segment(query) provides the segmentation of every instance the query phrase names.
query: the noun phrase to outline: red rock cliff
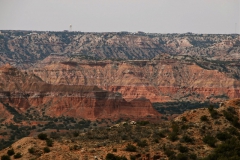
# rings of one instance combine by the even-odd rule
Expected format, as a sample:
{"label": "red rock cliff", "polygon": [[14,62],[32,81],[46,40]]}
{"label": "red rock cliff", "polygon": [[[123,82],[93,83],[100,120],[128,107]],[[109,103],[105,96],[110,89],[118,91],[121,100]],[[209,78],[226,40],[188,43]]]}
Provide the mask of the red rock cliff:
{"label": "red rock cliff", "polygon": [[121,93],[125,99],[129,101],[136,98],[145,97],[153,102],[159,102],[179,100],[188,100],[203,101],[207,99],[210,99],[218,101],[222,101],[221,97],[230,98],[240,98],[240,82],[239,80],[228,75],[224,72],[215,69],[205,69],[192,62],[184,62],[174,59],[165,59],[167,60],[144,61],[130,61],[114,62],[110,61],[94,62],[80,62],[73,65],[61,62],[44,64],[42,68],[36,67],[28,71],[40,77],[45,81],[52,84],[63,84],[86,85],[94,85],[107,90]]}
{"label": "red rock cliff", "polygon": [[8,65],[1,67],[0,69],[1,76],[0,101],[5,104],[12,106],[20,113],[24,113],[28,108],[32,107],[37,110],[38,110],[40,114],[44,111],[46,115],[53,116],[70,116],[78,118],[82,118],[94,120],[95,119],[99,119],[110,118],[115,120],[120,118],[141,119],[149,119],[154,120],[158,119],[160,115],[152,106],[150,101],[143,98],[139,99],[135,99],[129,102],[123,99],[121,95],[113,92],[105,91],[94,86],[68,85],[57,85],[47,84],[37,77],[33,75],[28,75],[25,73],[20,72],[15,68]]}

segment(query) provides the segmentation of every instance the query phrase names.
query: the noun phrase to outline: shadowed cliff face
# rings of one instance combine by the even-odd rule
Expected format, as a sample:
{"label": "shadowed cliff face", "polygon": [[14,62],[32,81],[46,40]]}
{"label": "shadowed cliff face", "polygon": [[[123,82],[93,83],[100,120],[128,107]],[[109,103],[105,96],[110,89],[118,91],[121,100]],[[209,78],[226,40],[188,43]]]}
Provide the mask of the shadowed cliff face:
{"label": "shadowed cliff face", "polygon": [[210,100],[218,102],[230,98],[240,98],[240,81],[238,77],[240,75],[239,62],[233,62],[223,65],[219,62],[215,62],[198,60],[188,57],[181,59],[183,57],[176,57],[172,58],[168,56],[148,61],[122,61],[118,62],[110,61],[82,61],[74,62],[73,66],[61,61],[52,63],[51,59],[56,57],[50,56],[34,67],[28,70],[28,72],[37,75],[45,82],[53,84],[60,84],[83,85],[90,86],[94,85],[107,90],[115,92],[120,92],[124,98],[128,101],[136,98],[145,97],[153,102],[161,102],[178,100],[189,101],[201,101]]}
{"label": "shadowed cliff face", "polygon": [[44,114],[52,117],[67,116],[78,118],[91,119],[89,120],[110,118],[116,120],[120,118],[145,119],[156,120],[160,118],[160,114],[155,110],[153,108],[150,101],[146,99],[138,99],[128,102],[123,99],[121,95],[111,92],[105,91],[95,86],[71,85],[54,85],[45,83],[39,78],[34,75],[30,75],[19,71],[16,68],[6,65],[0,68],[1,77],[0,100],[0,108],[3,118],[9,115],[6,109],[7,106],[12,106],[18,113],[25,113],[27,109],[32,108],[39,112],[40,116]]}

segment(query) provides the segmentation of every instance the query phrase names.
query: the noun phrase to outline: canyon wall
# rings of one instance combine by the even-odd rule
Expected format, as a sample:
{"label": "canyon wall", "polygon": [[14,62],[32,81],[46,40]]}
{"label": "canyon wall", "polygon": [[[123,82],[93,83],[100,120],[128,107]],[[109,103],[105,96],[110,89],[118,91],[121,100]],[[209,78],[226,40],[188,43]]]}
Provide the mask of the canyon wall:
{"label": "canyon wall", "polygon": [[84,85],[89,86],[95,85],[103,89],[114,92],[119,92],[128,101],[138,98],[145,97],[153,102],[162,102],[179,100],[188,101],[203,101],[208,100],[219,101],[230,98],[240,98],[240,80],[235,76],[240,74],[238,65],[235,70],[232,69],[235,67],[226,65],[225,69],[229,68],[229,71],[223,71],[223,68],[210,64],[216,68],[210,69],[202,67],[195,61],[182,61],[178,59],[168,59],[169,57],[164,59],[126,61],[86,61],[70,62],[72,61],[64,62],[66,61],[51,62],[51,58],[56,59],[56,56],[50,56],[43,61],[27,71],[28,72],[39,77],[44,81],[50,84]]}
{"label": "canyon wall", "polygon": [[[67,116],[78,118],[90,119],[90,120],[110,118],[116,120],[120,118],[137,119],[144,119],[155,120],[159,119],[161,115],[153,108],[150,101],[143,98],[135,99],[129,102],[123,99],[121,95],[111,92],[105,91],[95,86],[71,85],[57,85],[47,84],[38,77],[34,75],[19,71],[15,68],[9,65],[6,65],[0,68],[1,77],[0,94],[0,109],[3,110],[4,106],[7,107],[9,106],[14,108],[18,113],[23,114],[30,108],[32,108],[41,115],[47,115],[52,117]],[[5,117],[7,116],[8,112],[6,112]]]}

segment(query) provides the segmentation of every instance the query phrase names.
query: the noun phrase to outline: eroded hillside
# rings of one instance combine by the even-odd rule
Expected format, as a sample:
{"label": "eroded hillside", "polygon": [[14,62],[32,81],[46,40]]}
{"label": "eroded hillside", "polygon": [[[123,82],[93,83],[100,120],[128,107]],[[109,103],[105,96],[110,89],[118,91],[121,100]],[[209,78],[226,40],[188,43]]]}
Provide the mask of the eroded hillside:
{"label": "eroded hillside", "polygon": [[229,60],[239,59],[240,48],[239,45],[238,35],[218,35],[196,34],[173,34],[129,33],[93,33],[71,32],[57,32],[11,31],[1,31],[0,36],[0,50],[1,58],[0,60],[1,64],[10,62],[15,65],[26,68],[43,59],[52,53],[67,53],[71,54],[71,57],[76,57],[82,59],[123,59],[127,60],[129,59],[134,60],[151,59],[155,57],[156,55],[166,53],[172,55],[190,55],[199,57],[206,56],[212,59]]}
{"label": "eroded hillside", "polygon": [[111,118],[116,120],[120,118],[130,118],[134,119],[149,118],[157,119],[160,114],[156,111],[153,108],[150,101],[144,98],[135,99],[129,102],[128,102],[119,94],[103,90],[93,85],[88,86],[80,85],[54,85],[46,83],[35,75],[25,72],[21,72],[15,68],[9,65],[5,65],[0,68],[1,79],[0,94],[1,109],[5,114],[0,118],[4,120],[9,113],[10,112],[5,112],[6,109],[13,108],[17,114],[25,114],[29,110],[34,110],[30,113],[34,116],[40,117],[45,115],[52,117],[68,116],[76,118],[81,118],[94,120],[95,119]]}
{"label": "eroded hillside", "polygon": [[106,60],[104,61],[90,61],[74,59],[69,58],[69,56],[61,54],[52,54],[26,71],[39,77],[44,81],[50,84],[83,85],[90,86],[94,85],[107,90],[121,93],[126,100],[131,100],[137,98],[145,97],[153,102],[184,101],[194,101],[198,102],[205,101],[218,102],[231,98],[240,98],[240,65],[239,61],[212,61],[201,58],[196,58],[189,56],[176,56],[160,55],[151,60],[137,60],[115,61]]}
{"label": "eroded hillside", "polygon": [[106,127],[83,130],[77,128],[73,131],[68,131],[67,133],[55,132],[50,133],[46,131],[33,137],[26,137],[16,142],[11,146],[1,151],[0,154],[7,156],[7,151],[12,150],[21,155],[23,159],[67,159],[71,160],[76,159],[111,159],[116,158],[125,159],[150,159],[155,160],[159,159],[182,160],[194,160],[203,158],[207,160],[216,159],[239,159],[240,130],[239,115],[238,111],[240,106],[240,99],[234,99],[221,104],[221,106],[217,109],[211,106],[207,108],[188,111],[181,115],[171,122],[165,122],[152,124],[145,121],[133,122],[135,121],[127,121]]}

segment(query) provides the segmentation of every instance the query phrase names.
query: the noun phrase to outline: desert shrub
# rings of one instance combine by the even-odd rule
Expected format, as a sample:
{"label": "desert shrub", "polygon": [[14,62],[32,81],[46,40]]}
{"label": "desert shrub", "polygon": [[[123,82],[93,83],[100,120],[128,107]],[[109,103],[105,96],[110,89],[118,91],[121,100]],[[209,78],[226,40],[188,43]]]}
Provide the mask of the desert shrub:
{"label": "desert shrub", "polygon": [[18,152],[18,154],[17,152],[14,156],[15,159],[17,159],[22,157],[22,154]]}
{"label": "desert shrub", "polygon": [[181,138],[181,142],[192,143],[193,143],[194,139],[190,137],[187,135],[183,135],[182,140]]}
{"label": "desert shrub", "polygon": [[47,146],[52,147],[53,145],[53,140],[49,139],[47,139],[46,142]]}
{"label": "desert shrub", "polygon": [[137,146],[141,147],[144,148],[142,147],[148,146],[147,141],[145,140],[141,141],[139,141],[137,142]]}
{"label": "desert shrub", "polygon": [[122,157],[112,154],[113,153],[109,153],[107,154],[105,159],[108,160],[126,160],[128,159],[124,156],[120,156]]}
{"label": "desert shrub", "polygon": [[130,160],[136,160],[136,156],[132,155],[130,155]]}
{"label": "desert shrub", "polygon": [[200,120],[203,121],[208,121],[208,119],[206,115],[202,115],[204,116],[201,116]]}
{"label": "desert shrub", "polygon": [[1,155],[1,160],[10,160],[11,159],[9,155],[3,155],[2,157]]}
{"label": "desert shrub", "polygon": [[232,160],[236,160],[240,159],[239,149],[240,143],[239,139],[238,141],[235,137],[232,137],[232,138],[225,141],[221,144],[217,146],[217,148],[212,152],[213,153],[209,155],[204,159],[207,160],[215,160],[219,159],[223,160],[227,159],[226,160],[230,159]]}
{"label": "desert shrub", "polygon": [[141,126],[145,126],[150,123],[148,122],[150,121],[140,121],[136,123],[139,124]]}
{"label": "desert shrub", "polygon": [[217,111],[216,110],[212,110],[210,113],[211,117],[215,119],[217,119],[219,115]]}
{"label": "desert shrub", "polygon": [[176,132],[171,132],[168,137],[170,141],[171,140],[173,142],[177,140],[178,140],[178,136]]}
{"label": "desert shrub", "polygon": [[184,122],[188,121],[187,120],[185,116],[183,116],[181,120]]}
{"label": "desert shrub", "polygon": [[117,152],[117,149],[115,148],[113,148],[113,152]]}
{"label": "desert shrub", "polygon": [[79,135],[79,132],[75,132],[77,131],[73,132],[73,136],[76,137],[80,136]]}
{"label": "desert shrub", "polygon": [[77,150],[81,148],[82,147],[75,144],[73,147],[74,150]]}
{"label": "desert shrub", "polygon": [[165,138],[166,137],[165,132],[166,131],[162,131],[158,132],[160,131],[155,131],[153,135],[154,137],[159,138]]}
{"label": "desert shrub", "polygon": [[179,125],[177,123],[173,122],[171,128],[172,126],[172,131],[177,134],[178,134],[179,130]]}
{"label": "desert shrub", "polygon": [[121,135],[121,137],[122,140],[127,140],[128,138],[129,137],[125,134]]}
{"label": "desert shrub", "polygon": [[203,138],[203,142],[207,144],[211,147],[215,147],[215,144],[217,141],[213,136],[207,135]]}
{"label": "desert shrub", "polygon": [[226,111],[222,112],[224,113],[224,116],[227,120],[232,122],[234,119],[234,115],[231,113]]}
{"label": "desert shrub", "polygon": [[156,143],[159,143],[159,140],[158,139],[154,139],[155,144]]}
{"label": "desert shrub", "polygon": [[186,125],[184,123],[181,127],[182,130],[185,130],[189,128],[189,125]]}
{"label": "desert shrub", "polygon": [[233,107],[229,107],[228,106],[227,111],[233,114],[236,114],[236,112],[234,108]]}
{"label": "desert shrub", "polygon": [[184,153],[180,153],[176,156],[176,160],[188,160],[188,155]]}
{"label": "desert shrub", "polygon": [[49,153],[50,152],[50,148],[48,147],[44,147],[43,151],[44,149],[44,153]]}
{"label": "desert shrub", "polygon": [[237,129],[233,127],[230,127],[226,129],[229,133],[229,134],[233,135],[237,135],[238,137],[239,133]]}
{"label": "desert shrub", "polygon": [[28,152],[32,154],[36,153],[35,152],[35,149],[32,147],[28,149]]}
{"label": "desert shrub", "polygon": [[125,149],[127,151],[132,152],[136,152],[136,146],[132,145],[133,144],[128,144]]}
{"label": "desert shrub", "polygon": [[189,156],[190,159],[192,160],[196,160],[197,159],[197,155],[193,153],[192,152]]}
{"label": "desert shrub", "polygon": [[185,146],[180,145],[178,148],[178,150],[182,153],[188,152],[189,149]]}
{"label": "desert shrub", "polygon": [[165,149],[164,152],[168,157],[174,156],[175,154],[175,152],[169,149]]}
{"label": "desert shrub", "polygon": [[236,128],[240,128],[240,123],[238,122],[239,120],[239,118],[231,113],[231,112],[226,111],[222,112],[224,113],[224,117],[234,125],[232,126],[238,127]]}
{"label": "desert shrub", "polygon": [[224,141],[231,138],[231,135],[226,132],[220,132],[216,134],[216,136],[219,140]]}
{"label": "desert shrub", "polygon": [[38,138],[42,140],[46,140],[47,138],[47,134],[41,133],[38,135]]}
{"label": "desert shrub", "polygon": [[10,156],[14,155],[15,153],[13,149],[11,149],[7,151],[7,154]]}

